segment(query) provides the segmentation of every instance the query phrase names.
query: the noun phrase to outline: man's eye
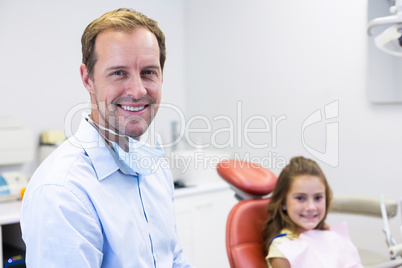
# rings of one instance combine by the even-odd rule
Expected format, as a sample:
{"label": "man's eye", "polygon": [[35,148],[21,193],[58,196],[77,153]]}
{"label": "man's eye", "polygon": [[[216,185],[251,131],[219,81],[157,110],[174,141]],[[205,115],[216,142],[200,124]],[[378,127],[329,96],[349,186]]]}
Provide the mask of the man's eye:
{"label": "man's eye", "polygon": [[150,75],[148,74],[153,74],[153,72],[149,70],[147,70],[143,72],[145,74]]}
{"label": "man's eye", "polygon": [[122,71],[116,71],[112,74],[115,75],[117,75],[118,76],[123,74]]}

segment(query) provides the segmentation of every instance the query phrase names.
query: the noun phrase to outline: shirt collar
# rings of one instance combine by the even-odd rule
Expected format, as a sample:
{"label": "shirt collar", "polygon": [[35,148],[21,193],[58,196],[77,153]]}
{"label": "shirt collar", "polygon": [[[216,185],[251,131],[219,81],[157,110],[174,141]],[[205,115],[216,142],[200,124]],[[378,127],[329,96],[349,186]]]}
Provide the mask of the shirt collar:
{"label": "shirt collar", "polygon": [[91,160],[94,167],[94,169],[97,174],[98,180],[102,180],[119,169],[119,167],[112,155],[108,150],[108,146],[100,135],[97,130],[88,123],[85,118],[83,118],[77,131],[74,137],[85,151]]}
{"label": "shirt collar", "polygon": [[281,234],[286,234],[288,238],[292,240],[298,238],[299,236],[288,229],[286,228],[285,228],[281,230]]}

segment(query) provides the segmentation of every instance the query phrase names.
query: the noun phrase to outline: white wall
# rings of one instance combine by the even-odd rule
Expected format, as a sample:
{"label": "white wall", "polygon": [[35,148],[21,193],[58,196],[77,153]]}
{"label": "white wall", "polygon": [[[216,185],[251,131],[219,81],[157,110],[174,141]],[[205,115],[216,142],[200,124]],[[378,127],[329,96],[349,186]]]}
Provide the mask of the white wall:
{"label": "white wall", "polygon": [[[121,7],[131,7],[158,21],[167,38],[167,61],[165,66],[162,102],[173,103],[183,110],[185,100],[184,83],[184,6],[181,0],[176,0],[167,2],[162,0],[150,1],[130,1],[126,0],[110,1],[58,1],[44,0],[34,1],[21,0],[17,1],[0,1],[0,90],[1,94],[0,103],[0,118],[19,117],[23,119],[26,126],[34,130],[36,144],[39,142],[39,133],[44,130],[55,129],[65,129],[65,118],[68,112],[79,104],[89,101],[89,95],[82,85],[79,73],[79,66],[81,62],[81,35],[87,25],[94,19],[108,11]],[[157,129],[164,135],[169,135],[167,131],[172,116],[161,112],[158,119]],[[77,126],[81,113],[73,117],[73,131]],[[25,168],[30,176],[36,166],[36,162]]]}
{"label": "white wall", "polygon": [[[260,159],[267,158],[269,151],[274,152],[277,160],[286,159],[300,154],[317,160],[324,170],[335,193],[352,194],[364,194],[378,197],[383,193],[386,197],[399,199],[402,195],[402,176],[399,171],[402,160],[402,105],[373,105],[367,98],[366,90],[367,38],[367,0],[351,0],[329,1],[307,0],[302,1],[258,0],[244,1],[234,0],[186,1],[186,23],[187,115],[206,115],[210,118],[220,115],[230,115],[236,123],[236,103],[241,100],[243,122],[255,114],[262,115],[270,121],[272,116],[287,116],[277,125],[277,147],[272,146],[273,133],[253,134],[256,145],[270,142],[269,148],[256,149],[243,143],[243,147],[226,148],[242,154],[247,152]],[[339,163],[335,168],[309,154],[302,142],[302,125],[309,115],[335,101],[339,101],[339,117],[327,121],[339,125]],[[323,152],[325,148],[325,120],[306,129],[305,140],[308,145]],[[371,240],[385,246],[380,221],[378,227],[371,231],[379,234],[374,237],[361,236],[363,240]],[[215,130],[229,127],[222,119],[212,123]],[[280,170],[279,161],[270,165],[277,174]],[[212,137],[203,134],[204,141]],[[400,238],[398,228],[395,236]],[[264,125],[255,123],[262,129]],[[360,227],[365,224],[359,221]],[[401,224],[398,217],[397,225]]]}
{"label": "white wall", "polygon": [[[234,151],[247,152],[263,157],[270,151],[276,152],[278,159],[290,157],[297,154],[308,154],[301,141],[301,125],[310,114],[334,101],[339,101],[339,117],[333,121],[339,121],[339,164],[335,169],[323,163],[334,190],[344,192],[362,192],[375,195],[382,192],[391,197],[399,197],[399,188],[387,185],[399,181],[397,168],[402,156],[400,150],[402,146],[401,105],[373,105],[367,100],[365,87],[366,75],[366,1],[293,1],[289,2],[253,0],[245,4],[241,1],[170,1],[168,5],[162,1],[145,2],[141,1],[66,1],[62,4],[48,0],[34,1],[0,1],[0,59],[1,117],[15,116],[23,118],[27,126],[33,128],[36,134],[45,129],[64,129],[64,116],[75,105],[88,100],[88,94],[81,83],[78,68],[81,61],[80,38],[83,30],[90,21],[107,11],[122,6],[133,7],[158,20],[167,37],[168,55],[164,79],[163,102],[176,104],[182,109],[187,108],[186,119],[196,114],[212,117],[219,115],[229,115],[236,121],[238,100],[241,102],[243,128],[246,120],[256,114],[264,116],[272,123],[272,116],[286,116],[285,120],[278,123],[276,148],[272,147],[273,133],[256,134],[254,144],[269,144],[269,149],[254,149],[247,145],[243,137],[240,149],[236,138]],[[306,139],[312,147],[323,150],[325,133],[323,125],[306,133]],[[215,130],[223,127],[225,120],[212,122]],[[167,128],[161,127],[162,132],[170,132]]]}
{"label": "white wall", "polygon": [[[243,147],[227,148],[242,152],[246,151],[264,157],[270,150],[287,159],[298,154],[309,155],[302,143],[301,132],[302,125],[309,115],[335,101],[339,101],[339,117],[329,121],[339,123],[339,165],[335,167],[319,162],[325,170],[335,191],[346,193],[363,193],[375,195],[383,193],[391,197],[400,197],[400,189],[389,186],[399,182],[398,167],[402,159],[402,105],[372,105],[366,97],[366,65],[367,59],[366,12],[367,6],[366,1],[268,1],[256,0],[248,1],[216,1],[186,1],[186,29],[187,109],[189,115],[203,114],[211,117],[226,114],[236,120],[237,101],[241,101],[243,123],[253,115],[259,114],[271,121],[271,117],[285,115],[286,119],[278,123],[276,148],[272,147],[272,132],[254,136],[256,144],[271,143],[268,149],[256,149],[247,147],[243,136]],[[325,126],[324,122],[306,130],[305,142],[318,150],[325,151]],[[216,129],[223,128],[223,120],[212,123]]]}

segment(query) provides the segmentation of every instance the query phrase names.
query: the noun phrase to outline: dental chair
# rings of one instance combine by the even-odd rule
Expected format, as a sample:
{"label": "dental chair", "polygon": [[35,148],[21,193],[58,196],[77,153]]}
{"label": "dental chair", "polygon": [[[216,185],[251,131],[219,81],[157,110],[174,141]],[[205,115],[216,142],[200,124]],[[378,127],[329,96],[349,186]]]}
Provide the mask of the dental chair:
{"label": "dental chair", "polygon": [[[232,160],[225,160],[217,164],[217,173],[228,183],[235,193],[235,196],[239,201],[231,210],[228,216],[226,228],[226,248],[229,261],[231,268],[268,268],[263,251],[263,226],[267,219],[266,212],[267,205],[270,201],[270,196],[275,186],[277,179],[276,175],[267,169],[257,164],[244,161]],[[355,214],[376,217],[385,217],[384,224],[384,231],[389,249],[390,261],[384,262],[378,265],[370,266],[370,268],[391,268],[402,267],[402,259],[398,258],[402,253],[402,245],[397,245],[389,230],[388,221],[388,217],[395,217],[398,205],[396,201],[387,199],[380,200],[375,198],[343,195],[335,195],[332,201],[330,213],[338,213]]]}
{"label": "dental chair", "polygon": [[234,191],[236,197],[239,201],[231,210],[228,216],[226,228],[226,246],[229,262],[231,268],[268,268],[263,251],[263,226],[266,219],[266,209],[270,199],[268,195],[272,192],[276,184],[277,178],[272,172],[259,165],[242,161],[230,160],[218,163],[217,168],[218,174],[227,182]]}

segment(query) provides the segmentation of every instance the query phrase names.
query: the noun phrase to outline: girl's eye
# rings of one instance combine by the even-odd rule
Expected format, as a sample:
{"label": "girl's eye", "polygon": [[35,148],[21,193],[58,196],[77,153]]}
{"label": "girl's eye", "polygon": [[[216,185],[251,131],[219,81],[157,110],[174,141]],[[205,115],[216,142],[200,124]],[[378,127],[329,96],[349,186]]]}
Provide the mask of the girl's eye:
{"label": "girl's eye", "polygon": [[316,196],[315,199],[316,200],[318,201],[323,199],[323,196]]}
{"label": "girl's eye", "polygon": [[306,198],[302,196],[298,196],[295,198],[299,201],[304,201],[305,199]]}

